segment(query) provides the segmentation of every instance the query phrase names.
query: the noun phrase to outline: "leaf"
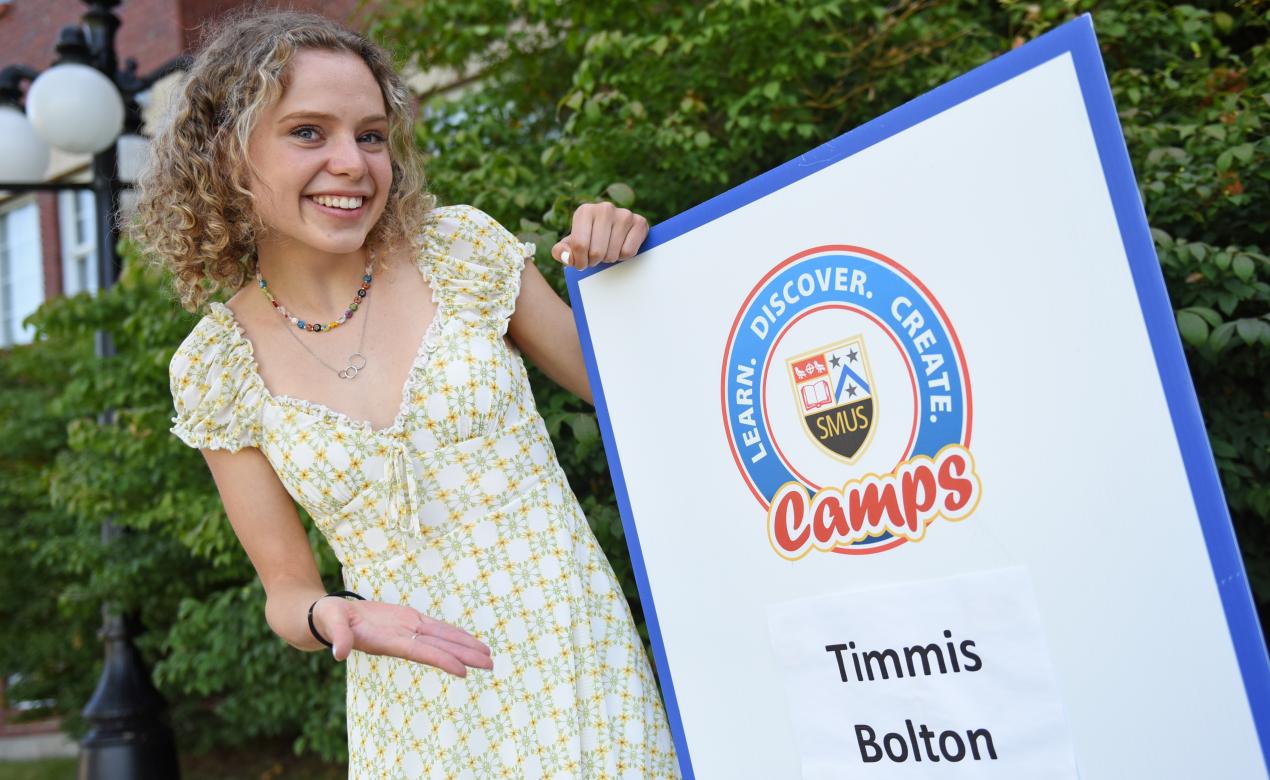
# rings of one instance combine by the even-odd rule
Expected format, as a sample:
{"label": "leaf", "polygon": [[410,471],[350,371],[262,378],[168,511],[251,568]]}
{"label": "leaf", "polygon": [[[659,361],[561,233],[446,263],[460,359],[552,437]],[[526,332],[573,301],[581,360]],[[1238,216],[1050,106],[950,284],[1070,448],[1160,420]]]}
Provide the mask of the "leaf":
{"label": "leaf", "polygon": [[629,208],[635,204],[635,194],[632,188],[625,183],[615,182],[607,187],[605,192],[608,198],[616,205],[625,208]]}
{"label": "leaf", "polygon": [[1232,270],[1239,279],[1246,281],[1250,280],[1253,276],[1255,271],[1255,264],[1251,258],[1244,254],[1236,255],[1232,263]]}
{"label": "leaf", "polygon": [[1222,318],[1218,313],[1207,307],[1194,306],[1188,307],[1182,310],[1196,315],[1202,318],[1211,327],[1218,327],[1222,322]]}
{"label": "leaf", "polygon": [[1213,330],[1208,343],[1211,348],[1215,351],[1220,351],[1226,348],[1234,334],[1235,330],[1235,322],[1226,322]]}
{"label": "leaf", "polygon": [[1235,322],[1237,332],[1241,339],[1249,346],[1255,345],[1260,339],[1262,335],[1262,328],[1268,327],[1265,324],[1255,319],[1247,318],[1243,318]]}
{"label": "leaf", "polygon": [[693,139],[697,147],[702,148],[709,146],[711,142],[711,138],[709,134],[703,130],[695,132]]}
{"label": "leaf", "polygon": [[1228,150],[1235,158],[1242,162],[1247,162],[1251,161],[1254,151],[1254,147],[1252,143],[1244,143],[1232,148]]}
{"label": "leaf", "polygon": [[774,99],[780,92],[781,87],[778,81],[769,81],[762,89],[764,95],[769,99]]}
{"label": "leaf", "polygon": [[1177,320],[1180,333],[1186,342],[1197,347],[1201,346],[1207,341],[1209,333],[1209,326],[1201,316],[1185,310],[1177,313]]}
{"label": "leaf", "polygon": [[1221,438],[1214,436],[1210,436],[1210,443],[1213,453],[1216,457],[1227,458],[1235,458],[1239,456],[1239,451],[1227,441]]}
{"label": "leaf", "polygon": [[573,432],[575,438],[581,443],[589,444],[595,441],[599,436],[599,430],[593,414],[585,413],[578,413],[569,418],[569,425]]}

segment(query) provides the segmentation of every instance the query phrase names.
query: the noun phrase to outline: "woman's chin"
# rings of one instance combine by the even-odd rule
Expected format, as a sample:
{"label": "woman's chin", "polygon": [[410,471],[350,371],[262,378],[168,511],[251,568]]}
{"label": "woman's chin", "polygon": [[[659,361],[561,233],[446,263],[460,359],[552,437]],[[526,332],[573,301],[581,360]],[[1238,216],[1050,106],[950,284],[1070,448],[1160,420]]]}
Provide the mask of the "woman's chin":
{"label": "woman's chin", "polygon": [[286,226],[276,225],[267,228],[261,243],[272,244],[279,248],[299,249],[317,254],[338,255],[350,254],[362,250],[374,223],[362,224],[352,224],[336,229],[304,223]]}
{"label": "woman's chin", "polygon": [[327,234],[307,236],[297,236],[301,242],[316,252],[335,255],[350,254],[359,251],[364,245],[369,231],[342,231],[336,235]]}

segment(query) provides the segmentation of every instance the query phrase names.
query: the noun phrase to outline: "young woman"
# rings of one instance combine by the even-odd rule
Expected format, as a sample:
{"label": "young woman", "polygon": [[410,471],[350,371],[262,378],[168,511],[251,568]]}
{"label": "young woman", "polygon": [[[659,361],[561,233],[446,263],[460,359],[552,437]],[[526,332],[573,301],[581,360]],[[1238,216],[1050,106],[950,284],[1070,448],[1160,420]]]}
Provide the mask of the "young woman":
{"label": "young woman", "polygon": [[[589,389],[571,313],[528,260],[532,251],[486,214],[469,206],[433,207],[412,142],[411,102],[383,50],[322,17],[273,12],[229,20],[198,56],[167,123],[156,136],[142,186],[136,237],[147,254],[171,270],[184,307],[207,311],[171,359],[174,433],[206,457],[230,522],[265,587],[268,625],[290,645],[308,652],[330,646],[335,659],[347,661],[347,722],[351,777],[661,778],[679,776],[663,708],[625,599],[563,475],[531,395],[521,353],[563,386],[589,400]],[[632,256],[648,233],[643,218],[600,203],[581,207],[553,255],[578,267]],[[294,503],[305,507],[341,563],[347,599],[326,595]],[[232,293],[225,304],[207,299],[217,289]]]}

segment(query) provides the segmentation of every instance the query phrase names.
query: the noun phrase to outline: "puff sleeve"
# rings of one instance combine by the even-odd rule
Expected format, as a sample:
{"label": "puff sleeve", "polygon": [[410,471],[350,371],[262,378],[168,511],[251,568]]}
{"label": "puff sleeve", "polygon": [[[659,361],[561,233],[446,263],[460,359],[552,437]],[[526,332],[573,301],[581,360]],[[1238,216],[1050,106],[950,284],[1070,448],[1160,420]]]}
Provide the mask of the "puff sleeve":
{"label": "puff sleeve", "polygon": [[534,244],[520,241],[509,231],[486,213],[472,206],[450,206],[433,210],[423,232],[425,265],[436,301],[446,314],[474,325],[493,328],[501,335],[505,333],[519,293],[521,276],[526,260],[534,255]]}
{"label": "puff sleeve", "polygon": [[200,321],[177,349],[169,364],[170,388],[175,410],[170,431],[190,447],[236,451],[247,446],[258,446],[261,435],[261,415],[266,394],[254,366],[250,345],[212,315]]}

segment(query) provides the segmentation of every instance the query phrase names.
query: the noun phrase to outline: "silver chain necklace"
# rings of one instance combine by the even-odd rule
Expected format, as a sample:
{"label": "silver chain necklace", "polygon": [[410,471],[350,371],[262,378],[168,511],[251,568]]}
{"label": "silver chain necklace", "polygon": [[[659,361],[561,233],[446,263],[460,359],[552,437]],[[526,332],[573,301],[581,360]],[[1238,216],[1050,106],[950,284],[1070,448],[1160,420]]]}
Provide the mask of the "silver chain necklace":
{"label": "silver chain necklace", "polygon": [[357,350],[348,356],[346,368],[338,369],[328,363],[315,353],[298,337],[293,328],[287,327],[287,332],[308,352],[323,365],[334,372],[342,379],[354,379],[367,364],[367,360],[362,351],[366,334],[369,316],[370,296],[365,296],[361,307],[364,311],[362,332]]}

